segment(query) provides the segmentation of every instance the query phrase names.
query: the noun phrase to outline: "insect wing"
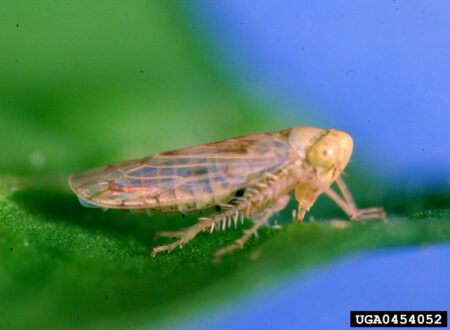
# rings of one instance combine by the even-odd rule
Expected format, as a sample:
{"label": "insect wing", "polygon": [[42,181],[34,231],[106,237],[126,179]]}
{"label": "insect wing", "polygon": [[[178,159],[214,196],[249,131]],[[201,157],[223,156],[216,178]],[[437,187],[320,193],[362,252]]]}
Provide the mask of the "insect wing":
{"label": "insect wing", "polygon": [[199,146],[161,153],[151,157],[114,164],[74,175],[69,180],[70,186],[79,197],[87,203],[106,208],[139,209],[149,209],[165,205],[171,205],[195,203],[201,200],[216,199],[221,196],[227,196],[247,186],[252,180],[260,178],[263,173],[267,171],[274,172],[286,165],[289,153],[289,145],[281,135],[276,133],[268,133],[245,136]]}

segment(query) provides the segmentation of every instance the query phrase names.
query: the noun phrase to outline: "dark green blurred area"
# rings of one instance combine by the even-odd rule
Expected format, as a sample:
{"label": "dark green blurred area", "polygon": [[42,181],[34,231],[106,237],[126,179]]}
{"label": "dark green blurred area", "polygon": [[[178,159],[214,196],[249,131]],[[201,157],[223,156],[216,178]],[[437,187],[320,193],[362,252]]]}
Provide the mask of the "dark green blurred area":
{"label": "dark green blurred area", "polygon": [[[252,240],[247,248],[217,265],[210,262],[214,251],[232,242],[242,234],[242,229],[209,235],[204,234],[183,249],[155,259],[150,258],[154,232],[161,229],[172,230],[195,222],[195,217],[183,219],[137,216],[127,213],[83,209],[65,183],[69,174],[109,162],[146,156],[159,152],[251,133],[277,130],[302,124],[301,118],[292,118],[267,111],[264,104],[247,96],[215,67],[221,59],[201,36],[195,25],[173,1],[94,1],[88,2],[2,1],[0,5],[0,277],[0,328],[34,328],[87,327],[114,328],[150,325],[195,311],[200,312],[238,293],[257,288],[282,275],[320,263],[350,252],[376,247],[435,243],[449,240],[448,211],[392,219],[394,226],[377,223],[365,225],[353,224],[346,230],[337,231],[327,222],[312,222],[304,226],[287,226],[280,231],[263,228],[259,240]],[[417,210],[448,205],[448,195],[394,197],[370,179],[350,172],[348,180],[358,202],[364,206],[383,204],[390,211],[405,215]],[[313,210],[314,217],[343,217],[332,203],[322,197]],[[291,205],[278,221],[289,223]]]}
{"label": "dark green blurred area", "polygon": [[254,132],[286,128],[286,122],[262,115],[253,102],[240,96],[237,88],[231,86],[214,71],[213,62],[219,59],[210,57],[199,36],[191,33],[192,26],[177,7],[168,1],[94,2],[2,2],[0,13],[0,41],[2,45],[0,55],[0,114],[1,128],[0,170],[10,173],[58,172],[66,174],[106,162],[146,156],[158,152]]}

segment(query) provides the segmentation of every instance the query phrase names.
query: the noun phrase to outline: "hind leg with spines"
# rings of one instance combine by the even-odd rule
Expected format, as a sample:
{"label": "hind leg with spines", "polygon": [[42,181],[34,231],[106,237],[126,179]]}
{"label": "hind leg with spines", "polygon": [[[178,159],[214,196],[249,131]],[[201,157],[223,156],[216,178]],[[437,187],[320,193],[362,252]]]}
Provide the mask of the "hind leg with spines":
{"label": "hind leg with spines", "polygon": [[216,260],[220,259],[223,255],[231,253],[243,247],[244,245],[252,235],[257,236],[257,232],[260,227],[267,223],[274,213],[278,212],[285,208],[289,202],[290,196],[286,195],[278,199],[278,201],[271,207],[262,212],[259,218],[251,228],[245,231],[244,235],[233,244],[219,250],[215,253],[214,257]]}
{"label": "hind leg with spines", "polygon": [[234,220],[236,226],[239,213],[238,209],[239,205],[230,205],[224,204],[222,205],[225,210],[213,216],[199,219],[199,223],[180,231],[163,231],[155,233],[155,238],[162,237],[179,238],[175,242],[165,245],[154,247],[151,255],[154,256],[158,253],[163,251],[167,251],[169,252],[178,247],[182,248],[184,244],[185,244],[194,238],[199,232],[208,230],[212,233],[214,229],[219,227],[221,221],[223,225],[222,228],[225,229],[226,223],[230,226],[232,216]]}
{"label": "hind leg with spines", "polygon": [[[234,198],[241,202],[236,205],[219,205],[225,210],[211,217],[200,218],[198,223],[182,231],[172,232],[161,232],[154,235],[157,237],[165,237],[178,238],[178,240],[170,244],[154,247],[152,254],[153,256],[162,251],[170,251],[178,246],[181,247],[196,236],[199,232],[208,230],[212,233],[215,229],[219,227],[222,221],[222,229],[225,229],[226,221],[230,226],[232,217],[236,227],[239,215],[243,222],[244,215],[248,215],[247,204],[252,203],[250,200],[255,199],[261,203],[264,199],[264,195],[261,190],[267,190],[271,192],[270,196],[278,191],[277,187],[280,186],[280,177],[270,173],[266,173],[268,179],[268,183],[260,183],[258,188],[246,188],[246,196]],[[257,222],[258,226],[256,226],[252,232],[256,233],[257,229],[265,223],[270,217],[274,213],[285,207],[289,200],[289,195],[281,197],[272,207],[273,213],[263,220]],[[244,234],[242,246],[248,238]],[[282,174],[288,174],[285,170]],[[254,198],[255,196],[259,198]]]}

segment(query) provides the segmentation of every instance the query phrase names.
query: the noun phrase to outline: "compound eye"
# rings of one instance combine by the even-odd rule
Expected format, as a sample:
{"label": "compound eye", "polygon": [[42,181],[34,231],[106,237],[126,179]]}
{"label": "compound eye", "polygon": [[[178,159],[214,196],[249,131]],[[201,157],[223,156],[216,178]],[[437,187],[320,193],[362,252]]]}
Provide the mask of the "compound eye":
{"label": "compound eye", "polygon": [[322,156],[325,158],[331,158],[334,152],[333,149],[329,148],[324,148],[322,151]]}
{"label": "compound eye", "polygon": [[335,165],[337,156],[337,152],[336,147],[333,143],[328,143],[331,141],[323,141],[323,140],[314,145],[311,147],[308,153],[308,160],[313,164],[320,167],[325,168],[329,168]]}

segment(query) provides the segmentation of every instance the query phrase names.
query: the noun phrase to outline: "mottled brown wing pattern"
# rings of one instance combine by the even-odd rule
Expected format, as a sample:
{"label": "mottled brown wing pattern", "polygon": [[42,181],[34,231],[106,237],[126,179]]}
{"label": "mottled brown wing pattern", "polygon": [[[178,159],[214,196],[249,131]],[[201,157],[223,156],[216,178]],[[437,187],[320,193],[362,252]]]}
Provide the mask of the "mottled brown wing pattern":
{"label": "mottled brown wing pattern", "polygon": [[79,197],[91,204],[106,208],[133,209],[147,209],[155,213],[187,213],[197,210],[208,209],[215,205],[229,201],[234,195],[236,191],[244,188],[254,180],[258,180],[265,171],[275,172],[285,166],[289,156],[289,146],[281,132],[245,136],[199,146],[161,153],[154,156],[115,164],[74,175],[69,180],[70,186]]}

